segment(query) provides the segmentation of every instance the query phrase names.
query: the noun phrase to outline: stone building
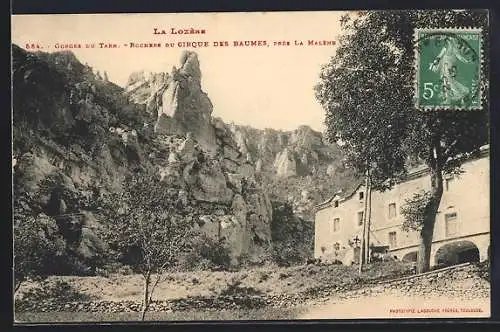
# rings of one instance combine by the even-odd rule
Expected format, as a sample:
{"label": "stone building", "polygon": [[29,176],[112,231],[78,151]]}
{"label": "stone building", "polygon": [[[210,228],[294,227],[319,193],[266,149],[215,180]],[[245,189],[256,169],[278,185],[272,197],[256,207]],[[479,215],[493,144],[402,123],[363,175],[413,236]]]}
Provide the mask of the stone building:
{"label": "stone building", "polygon": [[[460,175],[444,176],[443,194],[436,218],[431,255],[431,266],[456,264],[467,261],[482,261],[488,258],[490,253],[490,173],[489,146],[483,146],[479,157],[463,162]],[[365,193],[365,185],[360,185],[353,191],[345,195],[337,194],[326,201],[315,206],[315,241],[314,256],[325,260],[338,260],[347,265],[359,262],[359,248],[363,232],[363,220]],[[419,191],[430,189],[430,176],[427,168],[421,167],[412,170],[404,181],[398,183],[390,190],[384,192],[372,191],[370,239],[370,246],[385,247],[388,255],[401,260],[416,261],[419,241],[418,231],[405,231],[401,228],[404,218],[400,211],[406,200]]]}

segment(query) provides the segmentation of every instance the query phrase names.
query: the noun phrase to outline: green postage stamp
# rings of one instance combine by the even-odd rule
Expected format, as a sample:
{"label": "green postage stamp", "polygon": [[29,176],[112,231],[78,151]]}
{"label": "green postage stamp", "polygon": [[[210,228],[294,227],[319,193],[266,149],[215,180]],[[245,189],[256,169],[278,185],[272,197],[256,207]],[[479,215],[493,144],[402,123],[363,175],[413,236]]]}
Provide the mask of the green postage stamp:
{"label": "green postage stamp", "polygon": [[416,95],[416,108],[422,110],[468,110],[481,109],[482,98],[481,94],[482,56],[482,30],[465,28],[448,29],[415,29],[415,36],[416,45],[415,49]]}

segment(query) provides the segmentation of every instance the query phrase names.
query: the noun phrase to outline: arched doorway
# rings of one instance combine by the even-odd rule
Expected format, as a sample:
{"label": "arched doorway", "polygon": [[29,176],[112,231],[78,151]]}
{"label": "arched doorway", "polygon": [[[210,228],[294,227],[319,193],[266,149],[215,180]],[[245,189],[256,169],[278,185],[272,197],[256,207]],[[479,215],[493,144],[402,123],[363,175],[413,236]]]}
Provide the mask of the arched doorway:
{"label": "arched doorway", "polygon": [[478,247],[472,242],[468,241],[458,241],[452,243],[446,244],[439,248],[436,253],[435,258],[435,265],[441,267],[459,264],[467,262],[480,262],[480,256]]}
{"label": "arched doorway", "polygon": [[405,262],[416,262],[417,260],[417,256],[418,252],[416,251],[412,251],[414,252],[410,252],[403,256],[402,261]]}

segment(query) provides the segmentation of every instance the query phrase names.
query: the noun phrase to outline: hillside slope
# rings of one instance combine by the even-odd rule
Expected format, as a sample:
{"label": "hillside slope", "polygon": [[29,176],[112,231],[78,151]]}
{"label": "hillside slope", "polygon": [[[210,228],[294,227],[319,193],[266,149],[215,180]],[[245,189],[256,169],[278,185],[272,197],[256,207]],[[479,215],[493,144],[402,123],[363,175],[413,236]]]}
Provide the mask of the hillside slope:
{"label": "hillside slope", "polygon": [[[165,184],[165,190],[174,185],[183,189],[174,193],[187,201],[190,213],[189,218],[200,220],[201,231],[213,237],[225,237],[235,259],[243,254],[257,254],[270,244],[271,203],[266,193],[260,189],[254,178],[253,166],[238,156],[238,152],[225,147],[220,149],[215,145],[205,146],[196,130],[182,131],[155,130],[157,119],[144,113],[144,106],[130,102],[123,89],[103,79],[88,66],[82,64],[69,52],[51,53],[29,53],[13,44],[14,74],[14,134],[13,147],[15,195],[15,222],[22,222],[24,218],[31,217],[50,223],[53,233],[46,236],[62,235],[66,241],[69,256],[87,264],[99,264],[92,261],[106,251],[106,244],[99,240],[98,230],[105,231],[106,220],[100,220],[95,203],[100,195],[110,192],[123,190],[123,181],[127,175],[143,169],[154,169]],[[187,89],[193,89],[191,94],[183,95],[183,90],[179,87],[181,102],[185,97],[192,101],[193,94],[202,93],[199,82],[190,70],[195,70],[187,64],[180,69],[180,84],[188,83]],[[208,123],[199,123],[210,131],[215,139],[234,144],[223,132],[217,132],[208,119]],[[206,96],[200,97],[201,103],[189,105],[199,110],[210,103]],[[189,112],[181,108],[180,114]]]}
{"label": "hillside slope", "polygon": [[[81,273],[102,265],[109,256],[109,249],[100,236],[106,229],[107,220],[99,211],[98,201],[103,195],[124,190],[124,181],[130,174],[152,169],[165,185],[165,190],[183,202],[186,218],[196,221],[200,231],[218,241],[224,240],[234,262],[244,257],[262,258],[273,245],[273,237],[283,230],[298,231],[311,228],[311,207],[338,189],[352,183],[351,173],[343,167],[339,147],[323,143],[321,134],[303,126],[292,132],[283,132],[270,129],[262,130],[225,123],[220,119],[212,117],[213,105],[201,86],[200,62],[194,52],[183,52],[178,69],[174,67],[171,73],[145,75],[141,73],[132,74],[127,87],[122,88],[110,82],[89,66],[81,64],[72,52],[32,53],[13,45],[13,121],[14,222],[19,223],[31,218],[43,229],[44,236],[49,239],[64,238],[65,251],[53,259],[55,270],[48,273]],[[298,234],[280,234],[281,241],[285,243]],[[295,208],[291,213],[282,205],[287,203]],[[301,225],[303,219],[309,220],[309,225]],[[312,237],[304,242],[309,247]],[[273,218],[273,211],[277,209],[277,218]],[[279,222],[291,224],[279,227]]]}
{"label": "hillside slope", "polygon": [[[252,166],[257,182],[269,193],[272,200],[292,203],[296,214],[308,220],[314,219],[311,210],[312,206],[328,198],[339,189],[348,190],[355,186],[357,181],[353,171],[345,167],[341,150],[336,144],[330,144],[324,141],[322,134],[304,125],[292,131],[286,131],[271,129],[259,129],[225,122],[220,118],[211,118],[211,127],[206,120],[213,113],[213,107],[206,94],[200,91],[198,84],[190,84],[183,77],[183,69],[178,70],[174,67],[171,73],[147,73],[143,71],[131,73],[125,90],[130,100],[144,104],[148,115],[157,118],[156,130],[160,132],[191,132],[196,141],[204,142],[204,147],[212,151],[215,141],[215,147],[221,149],[228,156],[237,156],[245,163]],[[194,76],[201,77],[198,60],[185,56],[185,62],[193,62],[187,68],[196,68]],[[184,95],[188,95],[191,103],[186,105]],[[216,133],[222,134],[215,138],[210,127],[214,128]],[[203,99],[202,103],[196,102]]]}

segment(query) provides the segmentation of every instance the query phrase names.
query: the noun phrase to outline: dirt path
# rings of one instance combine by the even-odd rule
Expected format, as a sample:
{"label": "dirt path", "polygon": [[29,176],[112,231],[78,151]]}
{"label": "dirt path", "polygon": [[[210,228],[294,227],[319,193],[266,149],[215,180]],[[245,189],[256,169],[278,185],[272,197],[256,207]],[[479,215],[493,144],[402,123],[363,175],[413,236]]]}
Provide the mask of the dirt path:
{"label": "dirt path", "polygon": [[[215,298],[236,281],[241,283],[242,289],[250,288],[262,294],[278,311],[284,308],[294,308],[293,316],[285,316],[289,319],[338,319],[415,318],[490,317],[490,283],[477,266],[469,265],[434,271],[430,273],[389,280],[354,290],[349,290],[336,286],[343,283],[354,285],[354,276],[358,275],[344,267],[332,266],[302,266],[285,269],[269,267],[237,272],[218,272],[202,271],[170,274],[168,280],[159,285],[154,298],[163,301],[177,299],[186,300],[186,306],[192,306],[193,311],[204,312],[188,298],[198,296]],[[140,304],[142,292],[142,278],[137,275],[114,275],[107,277],[52,277],[48,279],[49,284],[58,281],[67,282],[75,292],[93,298],[86,305],[106,303],[97,310],[103,313],[114,313],[124,310],[122,304],[128,301]],[[41,310],[37,299],[28,311],[57,311],[52,307]],[[25,283],[24,292],[33,287],[48,287],[47,284]],[[309,290],[315,291],[304,298],[296,295]],[[77,300],[67,299],[71,304],[80,305]],[[387,273],[382,266],[377,270]],[[315,286],[323,286],[317,292]]]}
{"label": "dirt path", "polygon": [[490,317],[490,302],[489,298],[481,297],[473,299],[468,299],[453,297],[446,297],[442,295],[426,296],[405,295],[401,292],[395,292],[390,292],[367,295],[341,299],[330,299],[326,300],[322,303],[315,303],[304,313],[299,315],[298,319],[366,319],[389,318],[465,318]]}
{"label": "dirt path", "polygon": [[482,318],[490,316],[490,283],[481,276],[480,270],[473,266],[463,265],[440,270],[417,276],[412,276],[388,282],[339,295],[335,298],[331,297],[322,301],[315,301],[303,314],[299,315],[298,319],[364,319],[391,318]]}

